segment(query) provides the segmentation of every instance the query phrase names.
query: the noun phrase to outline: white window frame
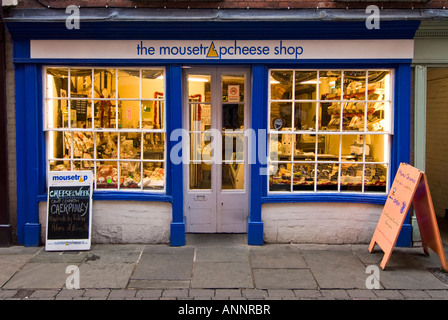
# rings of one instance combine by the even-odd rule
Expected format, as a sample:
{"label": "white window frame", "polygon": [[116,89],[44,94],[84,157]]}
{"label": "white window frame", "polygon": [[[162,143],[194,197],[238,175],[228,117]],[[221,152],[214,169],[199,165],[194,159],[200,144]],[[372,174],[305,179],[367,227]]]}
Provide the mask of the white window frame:
{"label": "white window frame", "polygon": [[[43,86],[43,130],[45,134],[46,148],[46,164],[47,172],[50,172],[50,161],[70,161],[70,170],[74,170],[74,161],[91,161],[95,164],[93,169],[95,192],[109,192],[113,191],[128,192],[138,192],[162,194],[166,193],[167,175],[167,146],[166,123],[166,68],[162,66],[144,67],[120,66],[90,66],[47,65],[42,68]],[[100,69],[115,70],[115,79],[116,89],[118,92],[118,70],[139,70],[140,75],[139,80],[139,98],[119,98],[117,93],[114,98],[94,98],[94,69]],[[71,84],[70,79],[68,83],[67,97],[63,98],[59,97],[47,97],[47,69],[52,69],[55,68],[66,68],[68,71],[68,80],[71,76],[71,70],[90,69],[92,73],[92,92],[91,97],[85,98],[71,97]],[[71,155],[69,159],[49,158],[49,147],[50,133],[54,131],[67,132],[88,132],[94,134],[94,155],[93,159],[82,159],[74,158],[73,149],[73,133],[71,140]],[[141,133],[141,148],[140,159],[120,159],[120,143],[118,139],[117,144],[117,159],[103,159],[97,158],[96,134],[107,132],[117,133],[120,140],[120,133]],[[143,181],[144,173],[144,163],[163,163],[164,173],[164,177],[163,188],[153,189],[144,189],[142,182],[141,188],[120,188],[121,167],[120,162],[140,162],[140,181]],[[47,99],[58,100],[67,100],[69,110],[68,115],[68,128],[48,128],[47,117]],[[159,70],[163,71],[163,98],[142,98],[142,70]],[[118,128],[118,101],[138,101],[140,105],[139,110],[139,128],[126,129]],[[142,110],[141,105],[142,101],[155,101],[163,103],[163,115],[162,120],[163,124],[161,129],[142,129]],[[102,100],[106,101],[115,100],[115,128],[95,128],[95,124],[93,120],[94,103]],[[91,104],[92,115],[91,128],[72,128],[70,116],[71,101],[76,100],[89,100]],[[164,137],[164,150],[163,159],[143,159],[143,141],[145,133],[161,133]],[[117,162],[117,188],[97,188],[97,168],[98,162]]]}
{"label": "white window frame", "polygon": [[[267,191],[269,195],[314,194],[336,193],[341,194],[353,194],[384,195],[389,193],[392,144],[394,130],[393,126],[394,122],[394,90],[395,78],[394,69],[386,68],[336,68],[314,69],[282,68],[270,68],[268,71],[268,115],[267,119],[268,137],[268,171],[272,163],[279,164],[306,164],[310,165],[314,164],[315,170],[319,163],[333,163],[339,165],[337,190],[318,190],[317,169],[314,173],[314,190],[293,190],[294,186],[293,177],[293,169],[291,169],[290,191],[271,191],[269,175],[267,181]],[[316,128],[314,131],[294,130],[295,108],[294,104],[298,102],[314,103],[317,110],[318,111],[320,103],[336,102],[340,103],[342,109],[344,103],[354,100],[344,99],[344,89],[341,87],[341,97],[337,100],[322,100],[319,90],[319,86],[316,84],[316,99],[304,100],[295,100],[295,90],[292,90],[292,98],[284,100],[271,100],[271,86],[270,84],[272,71],[293,71],[292,80],[295,85],[295,72],[317,72],[318,80],[320,71],[340,71],[342,76],[342,85],[345,71],[366,71],[366,82],[365,87],[368,88],[368,71],[389,71],[389,99],[380,101],[389,104],[389,131],[367,131],[367,120],[364,116],[364,131],[344,131],[342,125],[340,125],[339,131],[319,130],[318,121],[319,112],[316,113]],[[270,155],[272,134],[310,134],[325,135],[337,135],[341,136],[346,135],[380,135],[385,136],[384,157],[384,162],[367,162],[366,157],[364,152],[362,161],[342,161],[341,157],[342,143],[342,139],[339,139],[340,143],[339,149],[338,160],[328,161],[318,160],[316,156],[313,161],[297,161],[291,155],[291,160],[283,161],[272,161]],[[365,191],[365,169],[366,164],[378,164],[385,165],[387,169],[385,192]],[[280,130],[271,129],[271,102],[280,103],[284,102],[292,104],[291,125],[291,130]],[[361,191],[349,191],[341,190],[341,164],[354,164],[363,166],[363,170],[361,184]],[[374,102],[368,99],[368,90],[366,90],[364,99],[356,101],[359,102],[364,102],[366,107],[368,102]],[[318,155],[318,142],[316,139],[314,154]],[[364,150],[366,143],[366,139],[364,139]]]}

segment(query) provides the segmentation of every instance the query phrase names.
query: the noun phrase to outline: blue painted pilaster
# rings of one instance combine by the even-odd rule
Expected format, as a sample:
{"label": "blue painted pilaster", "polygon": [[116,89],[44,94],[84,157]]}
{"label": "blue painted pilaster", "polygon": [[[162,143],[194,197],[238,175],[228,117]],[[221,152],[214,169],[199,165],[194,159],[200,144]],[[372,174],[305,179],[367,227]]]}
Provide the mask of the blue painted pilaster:
{"label": "blue painted pilaster", "polygon": [[[171,194],[172,198],[172,218],[170,236],[170,244],[173,246],[181,246],[185,245],[186,237],[185,220],[183,210],[183,166],[182,162],[178,163],[174,163],[168,157],[167,162],[168,181],[167,179],[167,193]],[[167,105],[166,109],[168,150],[167,155],[169,157],[171,150],[174,146],[181,142],[180,140],[176,141],[171,141],[170,136],[173,130],[182,128],[182,69],[180,65],[171,65],[167,70]]]}
{"label": "blue painted pilaster", "polygon": [[40,234],[41,226],[39,222],[37,197],[39,184],[39,146],[42,142],[41,118],[38,99],[40,95],[37,90],[41,90],[40,69],[34,64],[27,65],[16,65],[15,74],[16,102],[16,140],[19,142],[16,144],[17,178],[17,231],[18,243],[27,246],[38,246],[40,243]]}
{"label": "blue painted pilaster", "polygon": [[[411,105],[411,68],[410,64],[399,64],[396,70],[395,83],[395,91],[394,126],[394,136],[391,138],[394,139],[392,156],[396,158],[391,160],[391,185],[393,179],[395,176],[399,166],[402,162],[410,164],[411,146],[411,119],[410,115]],[[396,247],[409,247],[412,243],[412,226],[410,222],[410,213],[408,212],[396,243]]]}
{"label": "blue painted pilaster", "polygon": [[252,129],[255,131],[256,141],[251,142],[257,144],[250,149],[257,152],[251,154],[250,175],[250,187],[249,212],[247,236],[249,245],[263,245],[263,224],[261,214],[261,208],[262,204],[261,199],[263,195],[263,188],[266,184],[267,176],[262,174],[261,170],[266,169],[266,155],[267,137],[266,133],[267,113],[267,74],[265,66],[261,65],[254,65],[252,69],[252,90],[251,123]]}

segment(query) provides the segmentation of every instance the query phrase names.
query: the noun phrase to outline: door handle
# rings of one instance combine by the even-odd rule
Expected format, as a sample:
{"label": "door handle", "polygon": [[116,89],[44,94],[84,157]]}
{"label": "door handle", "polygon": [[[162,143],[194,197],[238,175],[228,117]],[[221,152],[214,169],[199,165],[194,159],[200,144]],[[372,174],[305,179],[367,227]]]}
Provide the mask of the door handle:
{"label": "door handle", "polygon": [[204,195],[195,195],[194,198],[195,201],[204,201],[206,200],[206,196]]}

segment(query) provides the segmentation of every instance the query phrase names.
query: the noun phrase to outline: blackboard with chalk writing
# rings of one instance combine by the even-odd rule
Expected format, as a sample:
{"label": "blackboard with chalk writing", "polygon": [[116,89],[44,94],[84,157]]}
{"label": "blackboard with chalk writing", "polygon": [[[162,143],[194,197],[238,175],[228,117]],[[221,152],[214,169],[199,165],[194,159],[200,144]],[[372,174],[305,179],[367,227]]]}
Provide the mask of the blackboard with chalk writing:
{"label": "blackboard with chalk writing", "polygon": [[92,194],[92,177],[91,172],[78,172],[50,172],[49,179],[48,193],[47,212],[46,251],[80,250],[86,250],[90,249],[90,245]]}

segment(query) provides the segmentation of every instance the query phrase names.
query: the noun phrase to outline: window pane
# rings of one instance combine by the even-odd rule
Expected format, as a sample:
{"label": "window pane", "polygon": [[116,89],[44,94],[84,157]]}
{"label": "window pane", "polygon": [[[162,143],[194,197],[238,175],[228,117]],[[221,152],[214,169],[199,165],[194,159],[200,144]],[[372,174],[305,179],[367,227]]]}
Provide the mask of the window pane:
{"label": "window pane", "polygon": [[211,94],[210,95],[211,89],[210,82],[211,78],[210,75],[189,75],[188,78],[189,102],[210,102]]}
{"label": "window pane", "polygon": [[365,135],[341,135],[342,143],[342,147],[341,151],[343,160],[363,161],[364,147],[364,141]]}
{"label": "window pane", "polygon": [[120,159],[140,159],[141,151],[141,133],[137,132],[133,133],[122,132],[124,133],[120,133]]}
{"label": "window pane", "polygon": [[292,130],[292,103],[286,103],[282,102],[278,103],[274,102],[271,105],[271,129],[278,130]]}
{"label": "window pane", "polygon": [[270,160],[274,160],[278,159],[280,161],[291,161],[292,157],[293,150],[294,144],[294,134],[271,134],[270,139]]}
{"label": "window pane", "polygon": [[387,165],[383,164],[366,164],[365,167],[364,188],[365,192],[386,192],[387,172]]}
{"label": "window pane", "polygon": [[224,131],[222,138],[222,160],[229,161],[244,161],[244,133],[240,132]]}
{"label": "window pane", "polygon": [[341,71],[319,71],[319,90],[322,100],[341,100]]}
{"label": "window pane", "polygon": [[222,104],[222,129],[243,130],[244,128],[244,104]]}
{"label": "window pane", "polygon": [[244,189],[244,163],[239,163],[234,162],[232,163],[222,163],[222,189]]}
{"label": "window pane", "polygon": [[71,169],[71,165],[70,161],[66,160],[67,161],[57,160],[50,160],[49,163],[50,171],[70,171]]}
{"label": "window pane", "polygon": [[340,131],[341,123],[341,103],[337,102],[330,103],[326,102],[319,104],[319,130]]}
{"label": "window pane", "polygon": [[315,176],[314,172],[315,164],[299,163],[293,164],[293,191],[314,191],[315,180]]}
{"label": "window pane", "polygon": [[341,175],[340,179],[341,187],[341,191],[359,192],[362,191],[362,184],[363,164],[351,164],[341,163]]}
{"label": "window pane", "polygon": [[70,119],[72,128],[82,128],[84,129],[92,127],[92,113],[91,100],[80,100],[76,99],[70,101],[70,114],[71,118]]}
{"label": "window pane", "polygon": [[117,188],[118,182],[118,171],[116,162],[97,162],[96,179],[96,189],[113,189]]}
{"label": "window pane", "polygon": [[[376,100],[389,101],[391,93],[391,85],[390,81],[391,79],[389,71],[384,71],[382,70],[378,71],[368,71],[369,95],[369,100]],[[371,97],[373,91],[375,96]]]}
{"label": "window pane", "polygon": [[295,100],[316,100],[317,86],[318,83],[317,78],[317,71],[295,71]]}
{"label": "window pane", "polygon": [[284,71],[278,70],[280,71],[272,71],[270,79],[271,99],[274,100],[287,100],[292,99],[293,72],[294,71]]}
{"label": "window pane", "polygon": [[94,69],[94,98],[116,98],[116,73],[115,69]]}
{"label": "window pane", "polygon": [[46,98],[68,98],[68,68],[47,68],[46,94]]}
{"label": "window pane", "polygon": [[316,167],[318,167],[317,178],[317,190],[334,191],[338,191],[338,179],[339,181],[338,175],[339,167],[338,163],[321,163]]}
{"label": "window pane", "polygon": [[391,121],[390,112],[390,103],[386,102],[385,103],[379,102],[369,102],[368,104],[367,131],[391,131],[390,125]]}
{"label": "window pane", "polygon": [[165,134],[161,133],[143,133],[143,159],[147,159],[164,160]]}
{"label": "window pane", "polygon": [[387,142],[388,136],[382,135],[366,135],[366,157],[365,162],[385,162],[389,161],[388,156],[389,150],[385,147],[389,144]]}
{"label": "window pane", "polygon": [[94,170],[94,162],[92,161],[86,161],[82,160],[80,161],[73,161],[73,170],[77,171],[82,170]]}
{"label": "window pane", "polygon": [[70,98],[92,98],[92,69],[70,69],[70,89],[71,93]]}
{"label": "window pane", "polygon": [[273,163],[270,165],[269,190],[272,191],[291,191],[291,164],[287,163],[288,164],[278,163]]}
{"label": "window pane", "polygon": [[132,69],[124,70],[118,69],[118,98],[123,98],[138,99],[140,96],[140,70],[134,70]]}
{"label": "window pane", "polygon": [[316,130],[316,103],[305,103],[301,102],[299,103],[295,103],[294,118],[295,116],[294,129],[297,130]]}
{"label": "window pane", "polygon": [[211,128],[211,104],[190,104],[190,122],[189,131],[205,131]]}
{"label": "window pane", "polygon": [[189,171],[190,175],[190,183],[189,185],[190,189],[211,189],[211,162],[202,162],[200,163],[190,163],[190,167]]}
{"label": "window pane", "polygon": [[366,100],[366,71],[344,71],[344,94],[343,99],[346,100],[352,99],[357,100]]}
{"label": "window pane", "polygon": [[160,190],[164,189],[165,176],[164,163],[162,162],[144,162],[143,165],[144,168],[142,184],[144,190]]}
{"label": "window pane", "polygon": [[164,70],[142,70],[142,99],[156,99],[163,98],[164,86]]}
{"label": "window pane", "polygon": [[343,104],[343,131],[364,131],[365,121],[365,103],[361,102],[357,102],[353,101],[354,102],[347,102]]}
{"label": "window pane", "polygon": [[141,179],[141,163],[135,161],[133,162],[120,162],[120,189],[140,189],[142,184],[139,184]]}
{"label": "window pane", "polygon": [[110,128],[115,129],[116,119],[116,104],[115,100],[94,100],[95,119],[95,123],[94,128]]}
{"label": "window pane", "polygon": [[96,134],[97,155],[97,159],[117,159],[117,153],[118,149],[117,148],[118,134],[114,132],[102,132]]}
{"label": "window pane", "polygon": [[72,136],[71,132],[51,131],[49,132],[48,149],[48,157],[51,159],[70,159],[71,155]]}
{"label": "window pane", "polygon": [[320,161],[339,161],[339,156],[340,142],[341,136],[339,135],[331,134],[325,135],[319,134],[318,137],[317,159]]}
{"label": "window pane", "polygon": [[68,128],[68,100],[46,99],[46,121],[47,129],[60,128]]}
{"label": "window pane", "polygon": [[[163,115],[164,109],[163,111],[164,102],[161,100],[151,101],[141,101],[141,109],[142,125],[142,129],[163,129]],[[122,101],[124,113],[129,107],[135,108],[140,103],[137,101]],[[129,122],[127,119],[134,113],[134,108],[130,111],[132,114],[124,114],[125,119],[122,121]],[[138,109],[136,111],[138,114]]]}
{"label": "window pane", "polygon": [[139,122],[140,118],[140,105],[139,101],[119,101],[119,107],[118,111],[119,115],[118,122],[118,128],[129,129],[138,129],[140,126]]}
{"label": "window pane", "polygon": [[295,143],[294,160],[297,161],[315,161],[316,143],[316,134],[297,134],[295,138],[296,139]]}
{"label": "window pane", "polygon": [[93,159],[94,157],[94,137],[93,133],[89,132],[73,132],[73,158]]}

